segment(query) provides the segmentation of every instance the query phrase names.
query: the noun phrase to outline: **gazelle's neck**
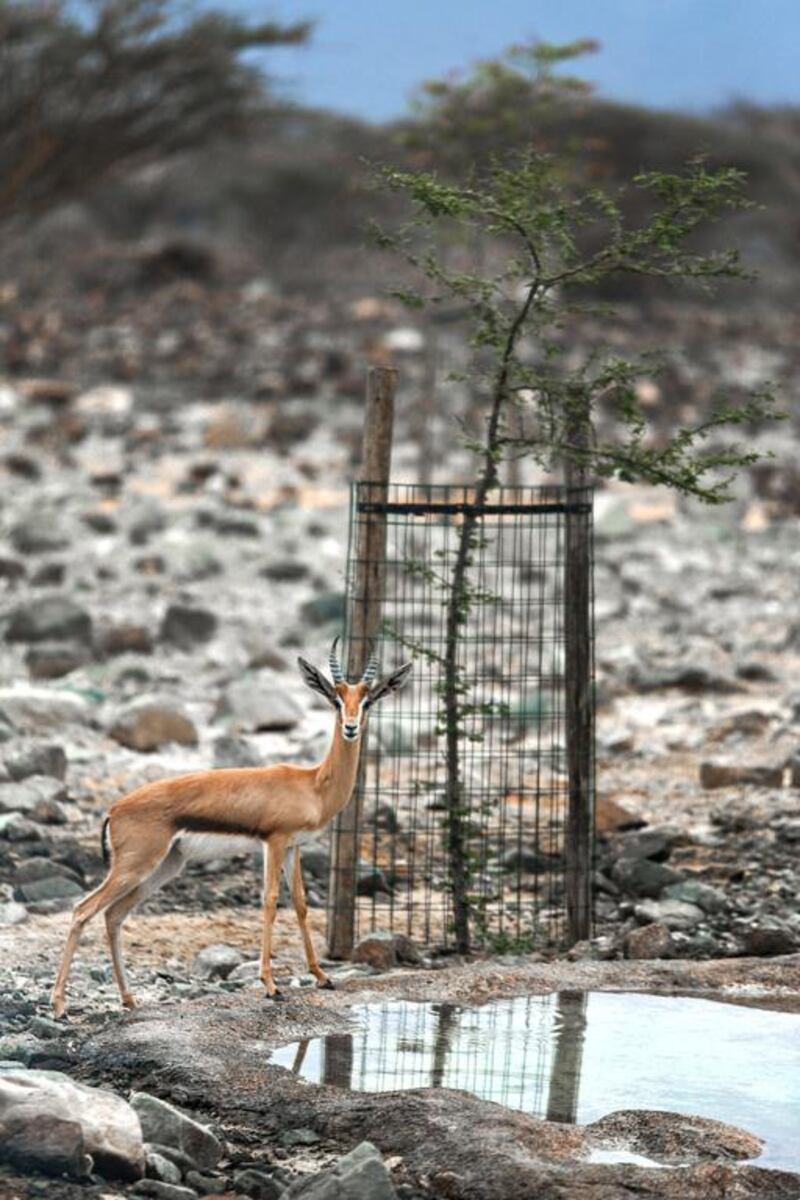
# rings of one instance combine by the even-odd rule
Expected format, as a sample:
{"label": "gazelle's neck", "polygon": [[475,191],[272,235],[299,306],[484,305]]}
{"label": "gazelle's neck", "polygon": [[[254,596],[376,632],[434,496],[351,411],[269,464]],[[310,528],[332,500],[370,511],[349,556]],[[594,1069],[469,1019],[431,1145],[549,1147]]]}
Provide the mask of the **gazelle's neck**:
{"label": "gazelle's neck", "polygon": [[343,736],[338,711],[335,718],[332,740],[327,754],[317,768],[316,779],[316,787],[322,798],[325,822],[329,820],[344,808],[350,799],[356,780],[363,732],[355,741],[348,741]]}

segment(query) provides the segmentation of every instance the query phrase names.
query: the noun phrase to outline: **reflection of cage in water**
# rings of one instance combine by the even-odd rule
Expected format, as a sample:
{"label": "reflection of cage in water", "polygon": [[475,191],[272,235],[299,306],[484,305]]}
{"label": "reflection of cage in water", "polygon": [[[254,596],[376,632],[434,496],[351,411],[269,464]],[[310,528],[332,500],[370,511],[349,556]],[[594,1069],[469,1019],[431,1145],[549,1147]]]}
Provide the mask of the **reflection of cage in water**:
{"label": "reflection of cage in water", "polygon": [[[570,654],[567,648],[572,597],[567,586],[568,542],[579,528],[585,549],[587,578],[591,579],[591,494],[589,488],[496,489],[480,509],[469,579],[475,599],[459,633],[459,664],[468,688],[463,700],[471,707],[460,744],[469,873],[468,885],[473,945],[502,949],[563,942],[567,933],[567,895],[588,895],[589,856],[572,853],[567,833],[574,776],[569,741]],[[344,858],[360,862],[354,921],[355,938],[374,928],[406,933],[428,946],[453,945],[452,875],[447,850],[446,764],[442,706],[442,661],[445,651],[448,584],[465,512],[474,511],[469,487],[390,485],[375,500],[375,485],[360,483],[353,486],[348,574],[348,629],[353,640],[365,623],[355,619],[371,571],[382,571],[383,635],[380,646],[385,669],[414,654],[415,668],[409,687],[372,711],[367,747],[354,803],[335,828],[331,906],[340,905],[346,890],[336,886],[336,863]],[[579,682],[589,732],[583,786],[590,813],[593,800],[591,594],[587,591],[585,629],[587,652]],[[363,562],[363,526],[377,516],[385,523],[385,560]]]}
{"label": "reflection of cage in water", "polygon": [[395,1002],[353,1009],[353,1016],[362,1019],[361,1029],[351,1034],[338,1034],[295,1043],[273,1053],[270,1061],[288,1068],[312,1082],[367,1092],[376,1092],[428,1087],[445,1087],[469,1091],[476,1096],[555,1121],[574,1122],[576,1118],[586,1014],[586,994],[565,992],[493,1002],[484,1008],[464,1008],[448,1003],[430,1004]]}

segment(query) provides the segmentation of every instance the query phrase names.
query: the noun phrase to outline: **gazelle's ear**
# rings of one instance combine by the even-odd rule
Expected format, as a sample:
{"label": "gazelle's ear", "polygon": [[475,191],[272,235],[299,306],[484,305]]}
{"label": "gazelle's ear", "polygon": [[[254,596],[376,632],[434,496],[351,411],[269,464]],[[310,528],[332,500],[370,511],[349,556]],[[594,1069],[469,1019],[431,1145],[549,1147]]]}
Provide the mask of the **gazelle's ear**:
{"label": "gazelle's ear", "polygon": [[401,689],[407,682],[413,667],[413,662],[408,662],[374,686],[369,693],[369,701],[372,705],[386,696]]}
{"label": "gazelle's ear", "polygon": [[337,694],[332,684],[318,669],[301,657],[298,657],[297,661],[303,680],[310,689],[320,693],[330,704],[337,706]]}

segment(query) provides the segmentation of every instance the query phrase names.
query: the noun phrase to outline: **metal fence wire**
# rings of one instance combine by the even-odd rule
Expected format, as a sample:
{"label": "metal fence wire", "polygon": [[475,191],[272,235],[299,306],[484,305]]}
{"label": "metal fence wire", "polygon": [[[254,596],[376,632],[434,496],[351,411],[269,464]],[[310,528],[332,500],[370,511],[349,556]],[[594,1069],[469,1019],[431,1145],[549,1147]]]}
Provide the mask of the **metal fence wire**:
{"label": "metal fence wire", "polygon": [[[382,620],[377,647],[385,672],[412,656],[416,664],[407,688],[372,709],[354,802],[333,830],[331,905],[351,904],[355,939],[374,929],[403,933],[432,950],[455,945],[451,827],[448,811],[443,695],[448,601],[460,529],[468,513],[478,516],[468,572],[471,602],[459,628],[457,653],[463,713],[459,749],[462,785],[460,824],[466,844],[466,886],[472,947],[499,952],[562,945],[568,932],[567,899],[571,888],[589,896],[588,880],[570,881],[569,871],[589,871],[591,862],[568,845],[573,754],[568,745],[568,699],[576,693],[564,631],[570,629],[567,547],[577,528],[591,582],[592,508],[590,488],[496,488],[477,511],[470,487],[389,484],[375,499],[375,485],[355,483],[351,499],[347,629],[352,662],[355,638],[367,638],[365,622],[356,618],[369,579],[381,576]],[[588,678],[576,682],[586,707],[584,728],[593,733],[593,628],[590,584],[586,624],[589,652],[579,668]],[[363,561],[360,548],[376,542],[361,535],[364,522],[385,520],[385,555],[381,564]],[[594,807],[594,736],[583,772],[584,802]],[[356,860],[346,889],[336,885],[336,863]],[[365,658],[371,646],[355,646],[355,659]],[[355,897],[347,896],[355,875]]]}

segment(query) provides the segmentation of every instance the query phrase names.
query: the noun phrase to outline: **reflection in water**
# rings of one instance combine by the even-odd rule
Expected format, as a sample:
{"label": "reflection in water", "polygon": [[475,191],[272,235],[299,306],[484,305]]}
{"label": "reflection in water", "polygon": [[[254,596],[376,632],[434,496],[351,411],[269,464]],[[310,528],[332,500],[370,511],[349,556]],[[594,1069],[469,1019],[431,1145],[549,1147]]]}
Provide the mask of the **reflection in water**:
{"label": "reflection in water", "polygon": [[495,1001],[476,1009],[454,1005],[397,1002],[353,1008],[357,1031],[298,1042],[274,1051],[270,1060],[311,1082],[369,1092],[427,1087],[451,1087],[555,1121],[588,1123],[612,1111],[628,1108],[657,1109],[697,1114],[733,1123],[759,1135],[768,1143],[758,1165],[800,1168],[800,1016],[689,998],[635,994],[563,992]]}

